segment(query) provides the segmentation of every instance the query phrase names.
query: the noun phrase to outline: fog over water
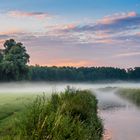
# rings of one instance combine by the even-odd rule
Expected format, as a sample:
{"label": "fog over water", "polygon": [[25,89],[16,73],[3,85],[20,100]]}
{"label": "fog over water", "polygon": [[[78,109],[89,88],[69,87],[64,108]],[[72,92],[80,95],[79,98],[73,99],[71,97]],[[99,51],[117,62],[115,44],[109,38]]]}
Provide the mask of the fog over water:
{"label": "fog over water", "polygon": [[16,82],[14,83],[0,83],[0,93],[17,93],[21,92],[26,93],[30,93],[30,92],[32,93],[45,92],[49,93],[47,92],[58,91],[63,91],[68,85],[75,88],[84,89],[95,89],[109,87],[115,87],[132,88],[140,88],[140,83],[104,83],[100,84],[92,83],[61,83],[49,82],[51,83],[47,82],[34,82],[36,83],[28,82]]}
{"label": "fog over water", "polygon": [[102,84],[90,83],[58,83],[50,82],[52,83],[38,82],[34,83],[24,82],[17,83],[19,82],[15,83],[1,83],[0,86],[0,95],[5,94],[10,94],[12,95],[14,93],[18,94],[22,93],[26,94],[33,93],[37,94],[45,92],[47,94],[51,94],[52,92],[59,91],[63,91],[68,85],[77,89],[88,89],[92,91],[96,96],[99,102],[98,101],[99,114],[103,122],[105,130],[105,136],[104,140],[140,140],[140,107],[139,107],[128,100],[122,98],[116,94],[117,89],[120,88],[139,88],[140,90],[140,83],[111,83],[113,84],[107,83]]}

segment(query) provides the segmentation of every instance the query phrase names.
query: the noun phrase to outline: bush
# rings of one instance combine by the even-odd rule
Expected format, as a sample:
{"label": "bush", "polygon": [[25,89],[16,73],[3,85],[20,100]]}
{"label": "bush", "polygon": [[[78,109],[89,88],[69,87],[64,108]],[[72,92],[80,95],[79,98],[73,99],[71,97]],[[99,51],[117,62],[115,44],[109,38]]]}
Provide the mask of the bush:
{"label": "bush", "polygon": [[103,130],[101,122],[97,115],[97,101],[94,95],[93,95],[88,91],[84,90],[84,91],[67,88],[64,93],[57,94],[53,94],[49,100],[45,95],[41,96],[38,96],[34,102],[29,105],[23,114],[22,114],[17,122],[17,126],[19,126],[18,131],[19,129],[18,134],[25,140],[58,140],[99,140],[101,139]]}

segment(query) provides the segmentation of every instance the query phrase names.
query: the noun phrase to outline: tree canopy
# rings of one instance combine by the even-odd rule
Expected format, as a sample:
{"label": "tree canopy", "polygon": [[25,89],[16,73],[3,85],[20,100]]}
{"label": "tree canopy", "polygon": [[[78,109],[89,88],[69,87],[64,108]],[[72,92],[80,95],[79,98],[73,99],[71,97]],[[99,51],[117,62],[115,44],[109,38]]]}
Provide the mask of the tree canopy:
{"label": "tree canopy", "polygon": [[8,39],[10,40],[6,40],[4,44],[4,49],[1,49],[0,52],[0,60],[1,76],[0,74],[1,78],[1,79],[6,80],[19,80],[24,79],[27,75],[28,68],[27,64],[29,61],[29,53],[28,55],[25,47],[24,47],[22,43],[18,42],[18,43],[13,39]]}

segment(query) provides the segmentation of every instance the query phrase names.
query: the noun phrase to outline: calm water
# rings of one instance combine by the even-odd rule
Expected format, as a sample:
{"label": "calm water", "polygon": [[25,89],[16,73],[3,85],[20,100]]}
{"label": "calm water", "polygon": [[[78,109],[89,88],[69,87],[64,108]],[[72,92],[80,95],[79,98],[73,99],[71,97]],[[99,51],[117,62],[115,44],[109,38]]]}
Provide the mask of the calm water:
{"label": "calm water", "polygon": [[[92,90],[97,97],[99,101],[99,114],[103,121],[105,129],[105,140],[140,140],[140,108],[134,104],[122,98],[115,93],[117,89],[117,88],[121,87],[130,88],[140,88],[140,84],[136,83],[125,83],[107,84],[88,84],[82,83],[84,84],[66,83],[10,83],[8,84],[0,84],[0,93],[11,94],[16,92],[17,93],[21,93],[19,92],[25,93],[25,94],[30,92],[35,93],[40,93],[44,92],[49,94],[50,93],[56,91],[62,91],[67,87],[65,86],[69,85],[76,88],[83,89],[88,89]],[[105,88],[107,87],[118,87],[116,88]]]}
{"label": "calm water", "polygon": [[96,95],[99,101],[99,113],[103,121],[105,129],[105,140],[140,140],[140,108],[126,100],[114,93],[117,91],[113,90],[107,91],[96,90]]}

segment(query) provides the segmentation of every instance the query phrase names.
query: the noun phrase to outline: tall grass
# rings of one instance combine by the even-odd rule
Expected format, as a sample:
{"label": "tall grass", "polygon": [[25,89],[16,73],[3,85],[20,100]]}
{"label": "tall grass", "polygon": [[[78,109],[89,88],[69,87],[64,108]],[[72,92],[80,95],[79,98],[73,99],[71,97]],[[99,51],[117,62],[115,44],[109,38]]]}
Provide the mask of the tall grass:
{"label": "tall grass", "polygon": [[19,138],[15,138],[15,136],[13,139],[13,135],[17,135],[17,129],[16,131],[17,127],[15,123],[15,120],[17,120],[17,117],[20,116],[21,112],[25,109],[26,109],[25,105],[34,100],[32,99],[35,99],[36,95],[29,94],[27,95],[22,93],[18,94],[18,93],[13,94],[3,93],[4,94],[0,94],[0,125],[0,140],[12,140],[10,139],[17,140],[15,139],[19,140]]}
{"label": "tall grass", "polygon": [[140,89],[129,89],[121,88],[123,89],[119,89],[117,93],[117,94],[125,99],[129,100],[130,101],[139,107],[140,107]]}
{"label": "tall grass", "polygon": [[99,140],[103,137],[102,136],[103,129],[101,121],[98,117],[97,114],[97,101],[94,95],[89,92],[91,91],[84,90],[84,91],[67,88],[64,92],[59,94],[55,93],[48,99],[45,95],[39,96],[29,105],[27,107],[24,112],[20,114],[18,118],[15,122],[16,130],[8,139],[31,140]]}

